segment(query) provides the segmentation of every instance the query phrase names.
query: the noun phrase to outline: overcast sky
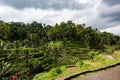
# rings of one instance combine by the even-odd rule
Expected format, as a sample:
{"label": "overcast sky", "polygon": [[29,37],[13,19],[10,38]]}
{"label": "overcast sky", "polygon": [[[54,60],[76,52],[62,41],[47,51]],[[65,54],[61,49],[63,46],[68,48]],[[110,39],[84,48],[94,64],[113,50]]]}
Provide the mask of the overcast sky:
{"label": "overcast sky", "polygon": [[94,27],[92,28],[97,28],[101,30],[102,31],[107,31],[116,34],[120,35],[120,0],[0,0],[0,15],[1,19],[7,22],[11,21],[15,21],[17,22],[19,21],[24,22],[28,22],[37,21],[39,22],[48,24],[53,25],[56,23],[61,23],[59,22],[71,20],[76,23],[85,23],[88,25]]}

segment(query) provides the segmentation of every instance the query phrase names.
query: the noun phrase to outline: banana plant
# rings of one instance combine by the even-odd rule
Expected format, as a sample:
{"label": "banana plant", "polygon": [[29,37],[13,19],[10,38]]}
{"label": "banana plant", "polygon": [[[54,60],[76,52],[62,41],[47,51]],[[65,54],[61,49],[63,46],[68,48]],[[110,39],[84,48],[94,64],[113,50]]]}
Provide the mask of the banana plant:
{"label": "banana plant", "polygon": [[3,77],[10,72],[11,66],[11,64],[7,62],[2,61],[0,64],[0,80],[2,80]]}
{"label": "banana plant", "polygon": [[2,50],[6,48],[6,47],[3,41],[0,41],[0,50]]}

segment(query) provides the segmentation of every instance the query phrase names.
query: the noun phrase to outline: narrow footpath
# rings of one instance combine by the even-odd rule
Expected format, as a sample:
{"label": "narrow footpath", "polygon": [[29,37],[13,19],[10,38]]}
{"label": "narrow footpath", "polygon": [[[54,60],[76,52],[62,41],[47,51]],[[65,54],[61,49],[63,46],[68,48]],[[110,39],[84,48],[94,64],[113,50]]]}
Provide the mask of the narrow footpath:
{"label": "narrow footpath", "polygon": [[112,68],[106,69],[108,70],[98,72],[91,74],[86,74],[86,75],[82,77],[83,76],[79,76],[73,79],[74,80],[120,80],[120,65]]}

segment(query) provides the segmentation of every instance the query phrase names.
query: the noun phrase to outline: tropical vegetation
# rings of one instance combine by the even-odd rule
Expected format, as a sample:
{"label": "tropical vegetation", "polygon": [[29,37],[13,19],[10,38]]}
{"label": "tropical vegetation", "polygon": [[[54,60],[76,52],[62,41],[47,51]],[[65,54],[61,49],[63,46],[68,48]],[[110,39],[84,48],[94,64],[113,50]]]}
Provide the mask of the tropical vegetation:
{"label": "tropical vegetation", "polygon": [[[84,63],[91,63],[94,65],[95,60],[100,65],[101,65],[101,61],[102,59],[105,64],[107,64],[104,59],[99,56],[102,54],[106,54],[113,55],[115,51],[119,51],[120,49],[120,36],[112,34],[112,33],[105,32],[101,32],[97,29],[92,29],[92,27],[91,26],[87,26],[84,24],[76,24],[71,21],[63,22],[59,24],[56,23],[53,27],[53,25],[48,25],[40,23],[33,21],[32,23],[14,22],[5,22],[1,20],[0,21],[0,80],[7,80],[12,76],[17,76],[17,78],[24,80],[30,80],[32,79],[35,80],[36,77],[35,75],[39,73],[40,75],[36,80],[50,80],[55,78],[66,72],[66,67],[69,66],[75,65],[76,66],[83,65],[83,67],[87,67],[89,65]],[[82,67],[81,69],[85,70]],[[33,79],[34,75],[35,77],[34,79]],[[110,64],[109,60],[108,61]]]}

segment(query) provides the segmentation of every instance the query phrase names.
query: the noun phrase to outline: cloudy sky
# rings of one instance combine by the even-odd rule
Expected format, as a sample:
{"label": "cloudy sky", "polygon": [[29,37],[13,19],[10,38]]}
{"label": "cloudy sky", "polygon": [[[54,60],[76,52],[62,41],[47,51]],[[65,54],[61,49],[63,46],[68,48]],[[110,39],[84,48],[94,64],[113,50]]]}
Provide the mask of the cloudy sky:
{"label": "cloudy sky", "polygon": [[19,21],[29,23],[27,22],[37,21],[39,22],[48,24],[53,25],[56,23],[61,23],[59,22],[71,20],[76,23],[85,23],[88,25],[94,27],[92,28],[97,28],[101,30],[102,31],[107,31],[116,34],[120,35],[120,0],[0,0],[0,15],[1,19],[7,22],[11,21],[15,21],[17,22]]}

